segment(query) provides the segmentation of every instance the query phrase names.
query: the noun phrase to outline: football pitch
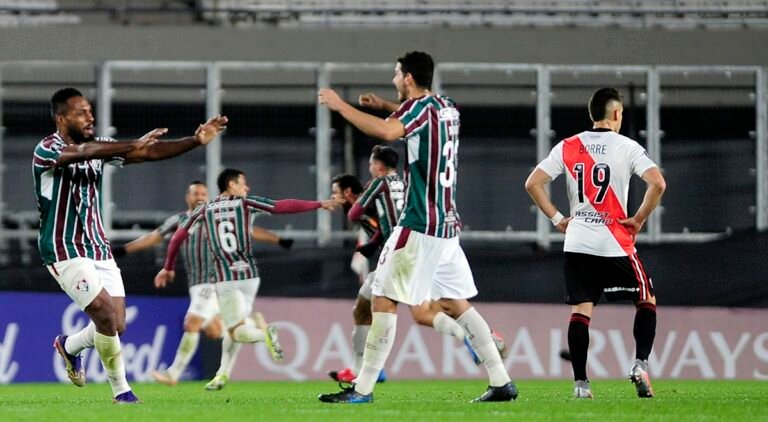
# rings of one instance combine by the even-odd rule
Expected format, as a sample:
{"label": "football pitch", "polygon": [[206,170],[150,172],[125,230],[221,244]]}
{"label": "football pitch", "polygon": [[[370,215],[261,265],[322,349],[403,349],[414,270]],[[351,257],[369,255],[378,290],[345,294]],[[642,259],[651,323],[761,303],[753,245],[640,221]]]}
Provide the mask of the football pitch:
{"label": "football pitch", "polygon": [[571,381],[556,381],[522,380],[517,383],[521,394],[515,402],[474,404],[468,402],[486,389],[482,381],[395,381],[377,385],[374,404],[325,404],[317,401],[316,394],[337,391],[336,383],[330,382],[232,382],[219,392],[203,391],[204,382],[189,382],[170,387],[154,384],[134,384],[134,391],[145,403],[131,406],[111,405],[109,387],[104,384],[94,384],[79,388],[64,384],[21,384],[0,386],[0,421],[72,420],[85,421],[136,421],[147,422],[159,420],[178,421],[299,421],[398,420],[402,422],[432,420],[455,421],[516,419],[526,421],[568,420],[573,421],[638,421],[732,421],[739,420],[768,421],[768,382],[748,381],[676,381],[659,380],[654,383],[657,397],[652,399],[637,399],[632,384],[623,380],[593,380],[594,400],[575,400],[571,398]]}

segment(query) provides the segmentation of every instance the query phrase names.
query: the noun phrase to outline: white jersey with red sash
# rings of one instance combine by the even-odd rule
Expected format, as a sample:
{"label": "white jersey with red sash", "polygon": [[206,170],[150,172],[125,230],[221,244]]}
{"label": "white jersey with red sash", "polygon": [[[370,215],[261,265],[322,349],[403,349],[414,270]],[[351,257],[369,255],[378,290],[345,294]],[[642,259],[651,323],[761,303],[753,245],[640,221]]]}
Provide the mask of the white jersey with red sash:
{"label": "white jersey with red sash", "polygon": [[631,139],[609,130],[593,129],[561,141],[537,167],[554,179],[562,173],[567,173],[567,192],[570,205],[570,215],[573,219],[568,226],[565,238],[564,251],[588,254],[607,257],[630,256],[635,253],[634,238],[618,221],[627,218],[627,197],[632,173],[641,176],[647,170],[656,166],[643,147]]}

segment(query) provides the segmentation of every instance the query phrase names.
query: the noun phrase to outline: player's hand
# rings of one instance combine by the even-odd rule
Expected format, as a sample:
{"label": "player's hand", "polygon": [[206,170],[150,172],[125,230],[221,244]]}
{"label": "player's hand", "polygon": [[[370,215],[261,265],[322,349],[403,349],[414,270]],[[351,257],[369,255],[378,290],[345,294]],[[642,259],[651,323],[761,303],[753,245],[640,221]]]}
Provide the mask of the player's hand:
{"label": "player's hand", "polygon": [[159,289],[160,288],[164,288],[169,283],[173,281],[175,277],[175,272],[166,270],[167,269],[161,269],[156,276],[154,282],[155,287]]}
{"label": "player's hand", "polygon": [[369,258],[375,253],[378,248],[378,244],[372,243],[369,242],[361,245],[356,248],[355,251],[358,252],[367,258]]}
{"label": "player's hand", "polygon": [[279,246],[280,246],[284,249],[288,250],[291,249],[292,245],[294,244],[294,240],[290,238],[279,238],[278,241]]}
{"label": "player's hand", "polygon": [[225,116],[218,115],[211,118],[205,123],[200,125],[195,132],[195,137],[200,144],[205,145],[209,143],[218,135],[226,129],[226,125],[229,119]]}
{"label": "player's hand", "polygon": [[168,128],[156,128],[142,136],[139,140],[140,141],[157,141],[157,139],[164,135],[168,132]]}
{"label": "player's hand", "polygon": [[574,217],[566,217],[561,220],[555,227],[558,231],[562,233],[566,233],[567,227],[569,223],[573,218]]}
{"label": "player's hand", "polygon": [[342,206],[344,202],[337,199],[329,199],[327,200],[321,201],[321,208],[325,209],[326,210],[332,211]]}
{"label": "player's hand", "polygon": [[371,93],[367,93],[359,96],[358,101],[359,105],[365,107],[377,110],[383,110],[385,107],[386,101],[381,98],[375,94]]}
{"label": "player's hand", "polygon": [[619,224],[623,225],[632,236],[634,238],[640,231],[644,225],[644,221],[639,221],[635,216],[622,220],[618,220]]}
{"label": "player's hand", "polygon": [[338,111],[346,102],[340,98],[338,94],[334,90],[327,88],[323,88],[318,91],[318,100],[319,104],[326,105],[330,110],[334,111]]}

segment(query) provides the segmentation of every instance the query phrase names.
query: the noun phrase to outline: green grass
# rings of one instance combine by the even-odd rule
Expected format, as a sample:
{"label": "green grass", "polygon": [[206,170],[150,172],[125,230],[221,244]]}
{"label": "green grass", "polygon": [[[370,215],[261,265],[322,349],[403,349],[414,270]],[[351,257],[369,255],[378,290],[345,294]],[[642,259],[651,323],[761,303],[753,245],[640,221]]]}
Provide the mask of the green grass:
{"label": "green grass", "polygon": [[768,382],[732,381],[675,381],[659,380],[653,383],[658,397],[651,399],[637,399],[632,384],[623,380],[599,380],[592,382],[596,400],[572,400],[570,381],[536,381],[520,380],[518,384],[521,394],[516,402],[506,403],[470,404],[469,400],[483,392],[486,385],[481,381],[396,381],[378,385],[375,394],[375,404],[322,404],[316,399],[317,393],[334,392],[337,388],[334,382],[250,382],[230,383],[224,390],[217,392],[204,392],[202,382],[183,383],[172,388],[154,384],[136,384],[133,389],[145,402],[137,406],[118,406],[111,404],[109,387],[103,384],[95,384],[80,388],[63,384],[21,384],[0,386],[0,421],[74,420],[79,421],[141,421],[171,420],[184,422],[197,421],[288,420],[293,421],[398,420],[402,422],[491,420],[515,418],[526,421],[568,420],[573,421],[617,420],[636,421],[703,421],[768,420]]}

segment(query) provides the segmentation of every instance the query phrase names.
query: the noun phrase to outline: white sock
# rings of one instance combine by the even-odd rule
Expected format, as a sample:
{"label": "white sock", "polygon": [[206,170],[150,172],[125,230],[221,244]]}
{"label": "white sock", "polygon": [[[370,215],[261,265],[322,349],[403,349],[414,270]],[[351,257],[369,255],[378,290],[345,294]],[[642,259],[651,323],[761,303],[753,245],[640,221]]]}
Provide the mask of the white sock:
{"label": "white sock", "polygon": [[217,376],[222,375],[226,376],[228,379],[231,375],[232,369],[242,345],[243,343],[235,342],[226,330],[224,332],[222,344],[222,354],[219,368],[216,374]]}
{"label": "white sock", "polygon": [[396,332],[397,315],[392,313],[378,312],[373,312],[372,324],[368,333],[361,371],[357,374],[355,391],[361,394],[366,395],[371,393],[380,373],[393,346]]}
{"label": "white sock", "polygon": [[499,353],[491,336],[491,331],[487,323],[479,313],[472,307],[460,316],[457,321],[465,330],[473,350],[481,360],[486,368],[489,379],[489,385],[495,387],[501,386],[511,381],[507,373]]}
{"label": "white sock", "polygon": [[437,312],[434,317],[433,321],[432,321],[434,329],[441,333],[452,336],[463,342],[465,335],[464,330],[460,324],[443,312]]}
{"label": "white sock", "polygon": [[352,332],[352,340],[354,357],[354,361],[352,369],[355,375],[359,375],[363,362],[363,356],[365,349],[366,340],[371,327],[370,325],[354,325]]}
{"label": "white sock", "polygon": [[131,390],[126,378],[125,366],[121,352],[120,338],[116,335],[112,336],[108,336],[95,332],[94,337],[94,346],[98,353],[107,376],[113,392],[113,397]]}
{"label": "white sock", "polygon": [[173,362],[167,371],[169,376],[172,380],[177,381],[186,368],[198,348],[200,333],[198,332],[187,332],[185,331],[182,336]]}
{"label": "white sock", "polygon": [[265,337],[264,331],[256,327],[254,319],[246,318],[243,324],[236,327],[233,333],[233,340],[242,343],[254,343],[264,341]]}
{"label": "white sock", "polygon": [[67,353],[76,356],[85,349],[94,347],[95,324],[91,321],[87,326],[75,334],[67,337],[64,347]]}

